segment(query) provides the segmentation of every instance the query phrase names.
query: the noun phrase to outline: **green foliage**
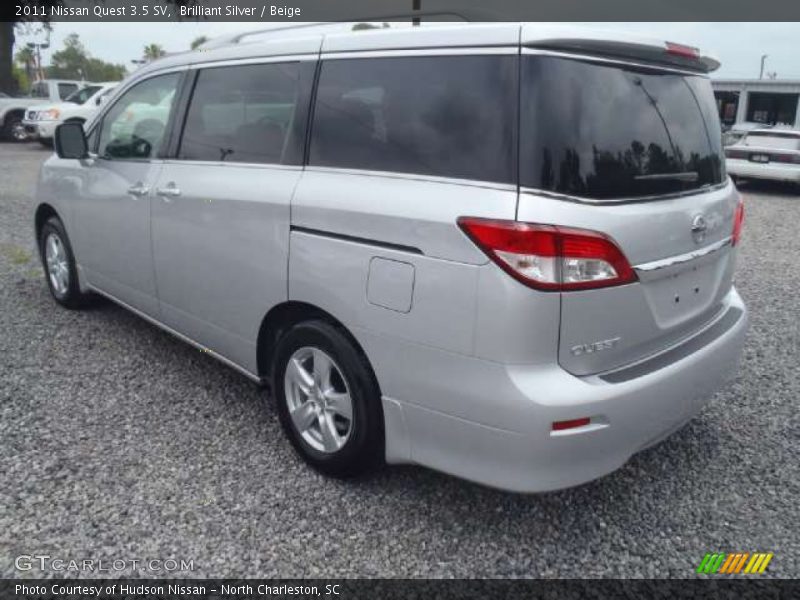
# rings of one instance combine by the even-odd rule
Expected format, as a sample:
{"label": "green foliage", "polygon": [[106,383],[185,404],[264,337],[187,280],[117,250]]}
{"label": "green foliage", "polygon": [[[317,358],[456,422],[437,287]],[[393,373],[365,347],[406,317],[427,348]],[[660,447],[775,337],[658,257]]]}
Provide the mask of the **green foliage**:
{"label": "green foliage", "polygon": [[144,59],[150,61],[158,59],[166,54],[165,50],[159,44],[151,43],[144,47],[143,55]]}
{"label": "green foliage", "polygon": [[17,89],[22,90],[26,92],[30,89],[31,81],[28,75],[25,70],[17,66],[12,66],[12,73],[16,81],[17,85]]}
{"label": "green foliage", "polygon": [[77,79],[85,79],[89,81],[112,81],[122,79],[125,75],[126,71],[123,65],[109,63],[91,56],[81,42],[77,34],[71,33],[65,40],[63,49],[52,54],[51,65],[47,70],[48,77],[54,78]]}
{"label": "green foliage", "polygon": [[192,51],[196,49],[200,46],[210,40],[209,39],[206,35],[201,35],[193,40],[190,47]]}

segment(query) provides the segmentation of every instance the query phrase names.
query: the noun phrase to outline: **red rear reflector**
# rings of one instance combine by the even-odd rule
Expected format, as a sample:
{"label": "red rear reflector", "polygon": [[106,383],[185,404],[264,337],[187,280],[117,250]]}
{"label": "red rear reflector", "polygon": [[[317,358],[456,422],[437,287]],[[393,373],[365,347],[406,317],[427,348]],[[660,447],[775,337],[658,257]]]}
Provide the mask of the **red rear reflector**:
{"label": "red rear reflector", "polygon": [[588,418],[582,418],[562,421],[554,422],[552,424],[552,431],[558,431],[582,427],[591,423],[591,419],[587,417]]}
{"label": "red rear reflector", "polygon": [[532,288],[549,291],[562,291],[592,289],[626,284],[637,280],[635,272],[622,252],[612,239],[598,232],[587,230],[503,220],[497,220],[468,217],[459,217],[458,224],[471,240],[498,265],[517,280]]}
{"label": "red rear reflector", "polygon": [[666,42],[666,53],[686,58],[697,59],[700,57],[700,52],[698,48],[670,42]]}
{"label": "red rear reflector", "polygon": [[744,203],[742,198],[740,197],[739,201],[735,210],[734,217],[734,224],[731,242],[733,246],[737,245],[740,239],[744,221]]}

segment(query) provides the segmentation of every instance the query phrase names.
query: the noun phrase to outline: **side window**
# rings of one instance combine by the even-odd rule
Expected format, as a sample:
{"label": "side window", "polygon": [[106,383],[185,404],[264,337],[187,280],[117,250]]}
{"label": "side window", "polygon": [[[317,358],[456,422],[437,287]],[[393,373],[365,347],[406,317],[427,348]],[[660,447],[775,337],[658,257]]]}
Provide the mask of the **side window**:
{"label": "side window", "polygon": [[70,83],[58,83],[58,93],[61,100],[65,100],[69,96],[78,90],[78,85]]}
{"label": "side window", "polygon": [[299,63],[283,64],[265,64],[210,68],[200,71],[188,110],[178,154],[178,159],[279,164],[283,161],[297,106]]}
{"label": "side window", "polygon": [[32,86],[30,96],[36,98],[47,98],[49,95],[48,88],[48,84],[45,82],[38,82]]}
{"label": "side window", "polygon": [[314,115],[309,162],[313,165],[421,174],[497,182],[512,183],[516,181],[517,89],[517,56],[474,55],[467,56],[412,57],[327,60],[322,66]]}
{"label": "side window", "polygon": [[180,79],[180,74],[172,73],[154,77],[137,84],[124,93],[105,114],[101,127],[98,153],[100,157],[112,159],[146,159],[155,157],[164,138]]}

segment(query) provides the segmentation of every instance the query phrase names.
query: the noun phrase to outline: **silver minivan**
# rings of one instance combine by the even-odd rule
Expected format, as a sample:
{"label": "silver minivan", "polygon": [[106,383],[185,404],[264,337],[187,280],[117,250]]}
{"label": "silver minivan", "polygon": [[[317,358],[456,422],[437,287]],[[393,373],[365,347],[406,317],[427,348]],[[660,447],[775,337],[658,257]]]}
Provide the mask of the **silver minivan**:
{"label": "silver minivan", "polygon": [[537,24],[467,25],[329,33],[305,29],[234,37],[193,52],[167,57],[139,70],[116,90],[85,128],[64,123],[56,134],[56,152],[42,167],[34,225],[49,288],[58,304],[77,309],[93,294],[104,295],[269,388],[288,438],[304,460],[329,476],[352,477],[384,463],[415,463],[506,490],[536,492],[580,484],[613,471],[687,422],[736,370],[748,322],[745,308],[732,283],[743,218],[743,202],[725,172],[720,126],[708,76],[719,64],[690,46]]}

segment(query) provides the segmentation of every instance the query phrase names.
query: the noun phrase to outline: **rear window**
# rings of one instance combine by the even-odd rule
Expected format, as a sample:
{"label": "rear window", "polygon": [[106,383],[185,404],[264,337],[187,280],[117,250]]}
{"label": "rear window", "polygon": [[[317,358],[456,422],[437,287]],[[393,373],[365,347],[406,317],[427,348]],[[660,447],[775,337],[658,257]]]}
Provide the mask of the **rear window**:
{"label": "rear window", "polygon": [[526,187],[592,199],[619,199],[684,192],[723,182],[722,139],[713,94],[708,79],[656,70],[545,56],[524,56],[522,66],[522,95],[520,149],[520,184]]}
{"label": "rear window", "polygon": [[516,150],[517,56],[474,56],[407,57],[327,60],[322,66],[314,115],[309,162],[313,165],[428,175],[509,183],[516,182]]}

